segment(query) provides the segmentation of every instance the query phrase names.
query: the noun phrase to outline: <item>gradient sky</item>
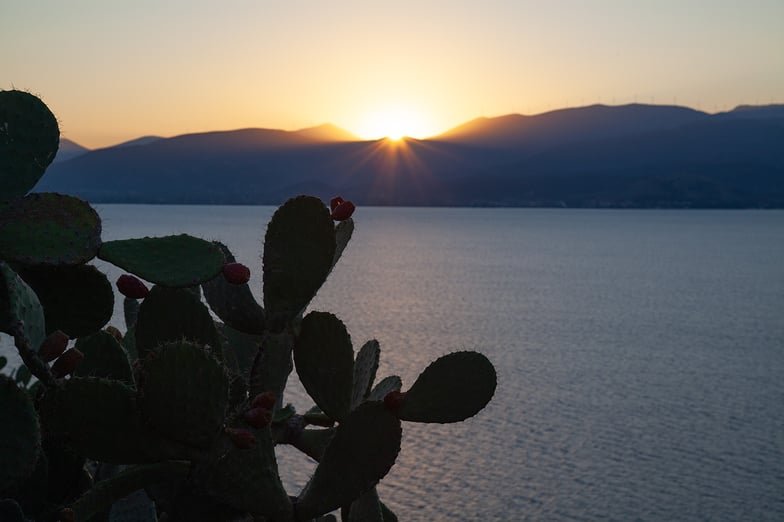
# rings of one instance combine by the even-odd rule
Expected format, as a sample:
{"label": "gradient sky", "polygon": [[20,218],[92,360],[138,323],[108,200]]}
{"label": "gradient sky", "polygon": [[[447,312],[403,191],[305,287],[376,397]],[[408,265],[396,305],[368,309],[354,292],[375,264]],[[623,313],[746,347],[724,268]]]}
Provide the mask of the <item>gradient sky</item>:
{"label": "gradient sky", "polygon": [[39,94],[59,118],[63,135],[93,149],[149,134],[170,136],[182,133],[250,127],[294,129],[330,122],[364,138],[381,138],[396,117],[406,133],[419,138],[435,134],[480,115],[531,114],[568,106],[638,102],[686,105],[714,113],[741,104],[784,103],[784,0],[724,0],[464,1],[223,1],[1,0],[0,5],[0,88],[19,88]]}

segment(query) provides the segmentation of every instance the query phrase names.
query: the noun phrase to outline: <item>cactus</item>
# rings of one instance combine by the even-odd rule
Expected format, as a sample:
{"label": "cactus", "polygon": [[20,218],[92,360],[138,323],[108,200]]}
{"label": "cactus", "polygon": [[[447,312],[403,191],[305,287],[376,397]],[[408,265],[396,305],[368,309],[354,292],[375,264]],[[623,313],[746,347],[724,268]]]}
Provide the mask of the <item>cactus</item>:
{"label": "cactus", "polygon": [[15,335],[15,330],[18,324],[22,324],[23,333],[33,349],[37,350],[45,337],[45,328],[44,311],[37,294],[5,263],[0,260],[0,330],[11,335]]}
{"label": "cactus", "polygon": [[18,267],[18,274],[36,293],[44,310],[46,330],[47,334],[60,329],[72,338],[88,335],[99,330],[108,323],[112,316],[115,297],[111,285],[105,275],[94,266],[86,264],[56,266],[42,265],[23,265]]}
{"label": "cactus", "polygon": [[324,282],[331,269],[336,249],[335,231],[329,212],[324,204],[316,198],[301,196],[290,200],[276,211],[266,230],[263,257],[263,281],[264,303],[273,331],[279,331],[302,312]]}
{"label": "cactus", "polygon": [[38,98],[30,93],[14,90],[0,92],[0,180],[2,180],[2,191],[0,195],[0,201],[6,201],[23,196],[33,188],[54,158],[59,146],[59,128],[56,119],[47,106]]}
{"label": "cactus", "polygon": [[347,415],[351,408],[353,381],[353,351],[350,337],[343,323],[331,313],[313,311],[302,320],[300,335],[294,347],[294,359],[297,372],[306,390],[321,410],[333,420],[341,420]]}
{"label": "cactus", "polygon": [[452,353],[438,359],[425,369],[405,395],[400,413],[400,419],[408,421],[438,423],[458,422],[473,416],[486,406],[494,394],[496,385],[496,374],[493,366],[485,356],[476,352],[465,351]]}
{"label": "cactus", "polygon": [[352,390],[351,407],[353,409],[365,400],[369,395],[378,370],[380,354],[380,346],[377,340],[372,340],[365,343],[358,353],[354,362],[353,386]]}
{"label": "cactus", "polygon": [[[100,241],[100,218],[85,201],[58,194],[27,194],[53,156],[51,120],[34,97],[14,91],[0,92],[0,150],[12,151],[0,160],[1,178],[0,247],[0,329],[12,336],[25,365],[16,370],[16,381],[0,375],[0,424],[15,427],[3,432],[3,463],[9,463],[0,474],[0,511],[17,518],[90,520],[103,517],[116,501],[140,489],[146,490],[160,515],[173,522],[201,518],[222,522],[243,518],[282,522],[329,520],[364,521],[388,521],[397,519],[379,498],[376,486],[394,465],[401,447],[402,422],[456,422],[477,414],[494,396],[496,372],[485,356],[475,352],[457,352],[438,359],[403,393],[401,378],[391,375],[376,382],[382,346],[371,339],[355,354],[349,333],[340,319],[325,311],[304,311],[345,251],[354,231],[354,204],[335,197],[332,210],[315,197],[297,196],[278,208],[266,230],[262,263],[263,299],[257,302],[247,283],[247,271],[223,244],[186,236]],[[306,487],[294,497],[282,485],[275,453],[275,445],[289,444],[319,462]],[[117,288],[124,292],[125,335],[113,326],[103,330],[113,309],[114,291],[104,275],[86,262],[97,256],[154,285],[149,292],[130,275]],[[287,381],[294,370],[316,406],[301,414],[284,402]],[[46,120],[12,134],[28,109],[31,121]],[[41,382],[26,391],[16,384],[29,382],[32,374]]]}
{"label": "cactus", "polygon": [[100,331],[78,339],[75,346],[85,357],[73,375],[83,377],[99,377],[119,381],[129,385],[134,385],[134,379],[128,355],[114,335],[105,331]]}
{"label": "cactus", "polygon": [[148,237],[137,239],[117,240],[103,243],[98,254],[100,258],[118,266],[152,283],[170,287],[183,287],[196,285],[214,278],[220,271],[224,263],[223,253],[212,243],[183,234],[182,235],[153,238]]}
{"label": "cactus", "polygon": [[201,346],[185,341],[180,341],[163,345],[144,359],[138,377],[137,404],[147,424],[162,435],[187,445],[207,449],[211,446],[223,424],[229,397],[229,380],[224,367]]}
{"label": "cactus", "polygon": [[0,493],[16,482],[29,477],[34,470],[40,449],[40,435],[38,418],[28,395],[22,390],[8,377],[0,375],[0,423],[3,427],[0,437],[0,455],[3,464],[0,468]]}
{"label": "cactus", "polygon": [[155,286],[140,306],[135,328],[136,349],[140,358],[144,358],[148,352],[153,351],[159,346],[168,342],[177,341],[183,338],[209,346],[215,356],[221,357],[221,340],[207,308],[189,292],[183,289],[170,288]]}
{"label": "cactus", "polygon": [[[206,300],[210,307],[223,322],[234,329],[250,334],[263,334],[265,330],[265,317],[263,308],[255,300],[247,283],[239,284],[231,284],[224,278],[216,277],[202,284],[202,288]],[[219,242],[213,242],[222,252],[228,265],[236,260],[227,247]]]}
{"label": "cactus", "polygon": [[50,193],[35,193],[13,201],[0,212],[0,254],[4,259],[14,262],[29,264],[59,265],[84,263],[95,257],[100,245],[101,222],[97,214],[86,202],[74,197]]}

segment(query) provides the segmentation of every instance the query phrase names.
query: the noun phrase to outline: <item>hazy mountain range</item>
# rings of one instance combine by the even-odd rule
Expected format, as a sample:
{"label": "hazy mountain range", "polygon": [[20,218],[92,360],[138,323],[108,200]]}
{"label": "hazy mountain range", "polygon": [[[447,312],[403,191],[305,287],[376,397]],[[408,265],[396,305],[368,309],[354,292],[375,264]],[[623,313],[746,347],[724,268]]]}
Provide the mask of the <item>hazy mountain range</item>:
{"label": "hazy mountain range", "polygon": [[189,134],[170,138],[144,137],[112,147],[89,151],[63,138],[58,156],[35,190],[71,193],[93,202],[247,204],[278,204],[294,194],[309,193],[326,199],[338,193],[363,205],[535,206],[606,207],[784,208],[784,105],[740,106],[731,111],[712,115],[685,107],[632,104],[621,106],[597,105],[559,110],[531,116],[515,115],[475,119],[428,140],[363,141],[331,124],[295,131],[253,129]]}

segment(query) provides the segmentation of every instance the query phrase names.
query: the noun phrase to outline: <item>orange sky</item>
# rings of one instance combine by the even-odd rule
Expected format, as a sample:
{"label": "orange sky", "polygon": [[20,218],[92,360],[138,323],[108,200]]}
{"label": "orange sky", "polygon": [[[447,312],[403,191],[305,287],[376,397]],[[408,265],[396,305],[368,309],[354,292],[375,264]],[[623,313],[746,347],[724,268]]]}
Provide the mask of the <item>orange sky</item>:
{"label": "orange sky", "polygon": [[424,138],[481,115],[542,112],[568,106],[638,102],[687,105],[711,112],[729,109],[738,104],[784,102],[784,3],[779,0],[742,2],[713,0],[639,2],[615,1],[442,1],[416,2],[202,1],[138,2],[4,0],[0,5],[0,88],[21,88],[39,94],[60,118],[63,135],[93,149],[149,134],[168,136],[190,132],[251,127],[294,129],[331,122],[365,139],[396,132]]}

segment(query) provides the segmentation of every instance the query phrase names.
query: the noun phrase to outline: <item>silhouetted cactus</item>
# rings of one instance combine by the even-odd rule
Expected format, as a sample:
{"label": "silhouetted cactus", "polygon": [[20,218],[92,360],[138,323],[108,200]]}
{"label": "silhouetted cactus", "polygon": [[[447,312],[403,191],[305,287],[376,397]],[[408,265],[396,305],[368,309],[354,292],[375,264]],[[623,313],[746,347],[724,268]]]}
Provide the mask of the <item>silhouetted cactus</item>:
{"label": "silhouetted cactus", "polygon": [[[31,397],[11,379],[0,375],[0,460],[0,508],[13,515],[53,520],[60,515],[82,521],[106,512],[120,498],[143,488],[169,521],[192,520],[195,515],[220,522],[247,516],[269,521],[336,520],[329,512],[340,510],[343,521],[385,521],[397,519],[379,499],[374,486],[392,469],[400,449],[403,422],[459,422],[479,412],[493,396],[497,380],[492,364],[478,352],[456,352],[433,362],[405,393],[397,375],[375,382],[381,350],[378,341],[367,341],[356,355],[346,326],[332,314],[316,311],[302,315],[346,248],[355,226],[349,212],[341,213],[336,226],[329,208],[317,198],[299,195],[277,209],[266,231],[263,261],[263,306],[251,295],[244,268],[233,264],[224,276],[221,267],[236,261],[226,246],[183,235],[101,242],[99,217],[85,201],[56,194],[27,194],[56,153],[58,135],[55,118],[36,97],[16,91],[0,91],[0,180],[0,330],[11,334],[26,366],[41,382]],[[155,285],[148,293],[125,281],[120,285],[129,297],[124,300],[127,333],[102,329],[111,316],[114,294],[105,276],[87,262],[97,256]],[[275,456],[276,444],[291,444],[319,462],[304,491],[292,496],[282,486]],[[64,348],[42,357],[36,352],[51,332],[50,343],[77,340],[56,362],[77,349],[83,357],[79,366],[54,373],[48,362]],[[282,401],[288,378],[294,369],[317,406],[300,415]]]}

